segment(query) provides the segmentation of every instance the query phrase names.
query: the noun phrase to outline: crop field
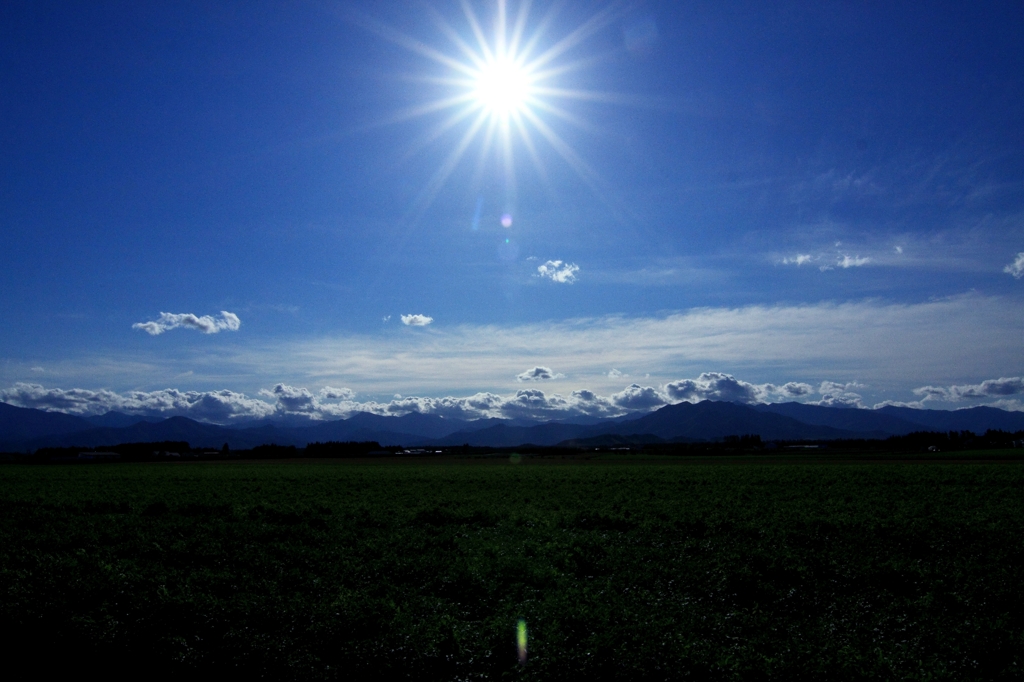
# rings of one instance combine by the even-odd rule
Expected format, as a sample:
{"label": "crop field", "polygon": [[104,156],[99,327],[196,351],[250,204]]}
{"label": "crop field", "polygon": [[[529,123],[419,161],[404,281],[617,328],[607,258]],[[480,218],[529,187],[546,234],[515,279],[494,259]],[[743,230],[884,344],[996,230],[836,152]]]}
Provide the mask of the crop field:
{"label": "crop field", "polygon": [[[362,679],[387,675],[412,679],[780,679],[996,680],[1024,678],[1024,465],[1017,463],[732,464],[514,463],[500,462],[399,464],[313,463],[202,463],[0,467],[0,608],[7,665],[29,658],[36,668],[137,675],[202,673],[278,679]],[[519,639],[526,642],[525,665],[517,658]]]}

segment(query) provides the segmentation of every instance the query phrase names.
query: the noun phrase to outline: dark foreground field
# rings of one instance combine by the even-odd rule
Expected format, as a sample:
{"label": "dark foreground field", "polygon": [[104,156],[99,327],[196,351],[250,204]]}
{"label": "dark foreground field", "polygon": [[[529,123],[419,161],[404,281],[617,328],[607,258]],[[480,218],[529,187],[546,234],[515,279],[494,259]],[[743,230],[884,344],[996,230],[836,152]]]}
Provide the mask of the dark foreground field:
{"label": "dark foreground field", "polygon": [[[141,678],[197,672],[278,679],[360,679],[388,674],[416,679],[826,679],[987,680],[1024,678],[1024,464],[563,465],[511,464],[358,465],[347,463],[8,466],[0,468],[0,604],[5,664],[82,673],[91,668]],[[516,662],[516,622],[528,624],[528,665]]]}

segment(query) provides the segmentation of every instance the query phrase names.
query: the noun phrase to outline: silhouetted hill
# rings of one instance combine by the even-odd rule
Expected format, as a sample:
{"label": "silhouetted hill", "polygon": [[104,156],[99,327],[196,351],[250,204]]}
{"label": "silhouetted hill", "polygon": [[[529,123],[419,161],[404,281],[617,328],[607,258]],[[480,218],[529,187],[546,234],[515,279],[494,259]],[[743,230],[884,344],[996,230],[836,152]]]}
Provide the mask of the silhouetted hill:
{"label": "silhouetted hill", "polygon": [[311,427],[314,430],[342,434],[348,429],[354,430],[359,429],[376,432],[397,432],[427,439],[441,438],[465,428],[469,422],[458,420],[454,420],[435,415],[412,413],[401,416],[383,416],[365,412],[357,413],[342,421],[335,421]]}
{"label": "silhouetted hill", "polygon": [[473,432],[459,432],[438,441],[442,445],[455,445],[466,443],[475,446],[505,447],[524,444],[543,445],[555,445],[567,441],[582,440],[610,434],[639,437],[649,435],[665,440],[684,441],[716,440],[731,435],[758,434],[765,440],[782,439],[791,440],[877,437],[882,434],[864,434],[817,425],[808,425],[786,416],[760,412],[750,407],[726,402],[705,401],[697,404],[683,403],[664,407],[640,418],[627,421],[611,420],[595,425],[579,425],[559,423],[549,423],[531,427],[511,427],[502,425]]}
{"label": "silhouetted hill", "polygon": [[754,406],[758,411],[780,414],[794,418],[802,422],[867,433],[872,432],[888,435],[904,435],[917,431],[971,431],[979,435],[990,429],[1009,431],[1024,430],[1024,413],[983,406],[952,411],[948,410],[934,410],[889,406],[873,410],[845,408],[841,409],[790,402],[784,403]]}
{"label": "silhouetted hill", "polygon": [[921,425],[882,411],[851,408],[836,408],[791,402],[751,406],[756,410],[783,415],[811,425],[826,426],[843,430],[864,433],[873,433],[879,438],[894,435],[902,435],[921,430]]}
{"label": "silhouetted hill", "polygon": [[919,431],[971,431],[979,435],[990,429],[1024,431],[1024,413],[981,407],[952,411],[889,407],[876,410],[845,409],[790,403],[753,406],[708,401],[671,405],[638,417],[597,420],[555,421],[539,424],[526,420],[488,419],[468,422],[417,413],[391,418],[362,412],[347,419],[292,426],[271,423],[245,428],[217,426],[178,416],[159,421],[137,421],[131,416],[113,412],[94,419],[110,424],[132,422],[120,427],[110,425],[98,427],[83,418],[0,403],[0,449],[26,451],[45,447],[96,446],[143,442],[186,441],[196,448],[220,448],[225,442],[233,449],[246,449],[265,444],[302,447],[311,442],[376,441],[383,446],[460,445],[511,447],[528,444],[548,446],[569,442],[587,445],[673,441],[678,442],[719,440],[727,436],[758,435],[764,440],[823,440],[845,438],[882,438]]}
{"label": "silhouetted hill", "polygon": [[233,447],[251,447],[264,443],[258,442],[236,440],[232,442],[228,436],[239,432],[215,425],[205,424],[183,417],[173,417],[156,423],[140,422],[124,428],[93,428],[73,433],[34,439],[22,443],[22,449],[37,449],[43,447],[92,447],[115,444],[172,441],[185,441],[195,448],[220,448],[226,441]]}
{"label": "silhouetted hill", "polygon": [[120,428],[130,426],[142,422],[156,423],[165,420],[161,417],[147,417],[135,415],[131,415],[115,411],[111,411],[102,415],[84,418],[94,427],[105,427]]}
{"label": "silhouetted hill", "polygon": [[731,435],[758,434],[765,440],[788,440],[831,439],[859,437],[857,433],[825,426],[807,424],[787,416],[763,413],[749,406],[726,402],[703,401],[695,404],[683,403],[666,406],[646,416],[628,423],[628,430],[633,433],[649,433],[667,440],[689,439],[694,440],[715,440]]}
{"label": "silhouetted hill", "polygon": [[0,442],[5,446],[29,439],[75,432],[93,428],[92,424],[80,417],[57,412],[50,412],[29,408],[22,408],[0,402]]}
{"label": "silhouetted hill", "polygon": [[982,406],[952,411],[919,409],[905,407],[887,406],[874,411],[875,412],[900,418],[921,426],[915,430],[942,431],[971,431],[979,435],[990,429],[1014,432],[1024,429],[1024,412],[1012,412],[992,407]]}

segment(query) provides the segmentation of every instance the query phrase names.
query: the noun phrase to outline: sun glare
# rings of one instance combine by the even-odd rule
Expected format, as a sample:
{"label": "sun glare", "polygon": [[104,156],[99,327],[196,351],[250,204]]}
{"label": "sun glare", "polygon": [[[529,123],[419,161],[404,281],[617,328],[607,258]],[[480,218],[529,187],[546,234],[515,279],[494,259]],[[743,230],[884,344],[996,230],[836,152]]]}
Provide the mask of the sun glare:
{"label": "sun glare", "polygon": [[484,65],[477,75],[475,82],[474,95],[478,103],[493,116],[504,117],[520,112],[527,104],[530,96],[531,80],[525,68],[508,58],[500,58]]}

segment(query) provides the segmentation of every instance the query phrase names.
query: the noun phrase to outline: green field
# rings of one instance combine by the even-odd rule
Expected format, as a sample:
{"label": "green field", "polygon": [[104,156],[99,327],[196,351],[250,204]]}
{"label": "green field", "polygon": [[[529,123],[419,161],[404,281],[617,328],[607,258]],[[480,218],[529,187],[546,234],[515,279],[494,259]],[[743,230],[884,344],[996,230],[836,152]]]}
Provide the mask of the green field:
{"label": "green field", "polygon": [[[668,464],[588,463],[556,464],[492,462],[402,464],[306,463],[221,463],[0,467],[0,608],[7,662],[28,658],[41,667],[182,675],[198,672],[278,679],[360,679],[384,674],[415,679],[827,679],[987,680],[1024,678],[1024,464]],[[517,621],[528,624],[528,663],[521,667],[516,658]]]}

